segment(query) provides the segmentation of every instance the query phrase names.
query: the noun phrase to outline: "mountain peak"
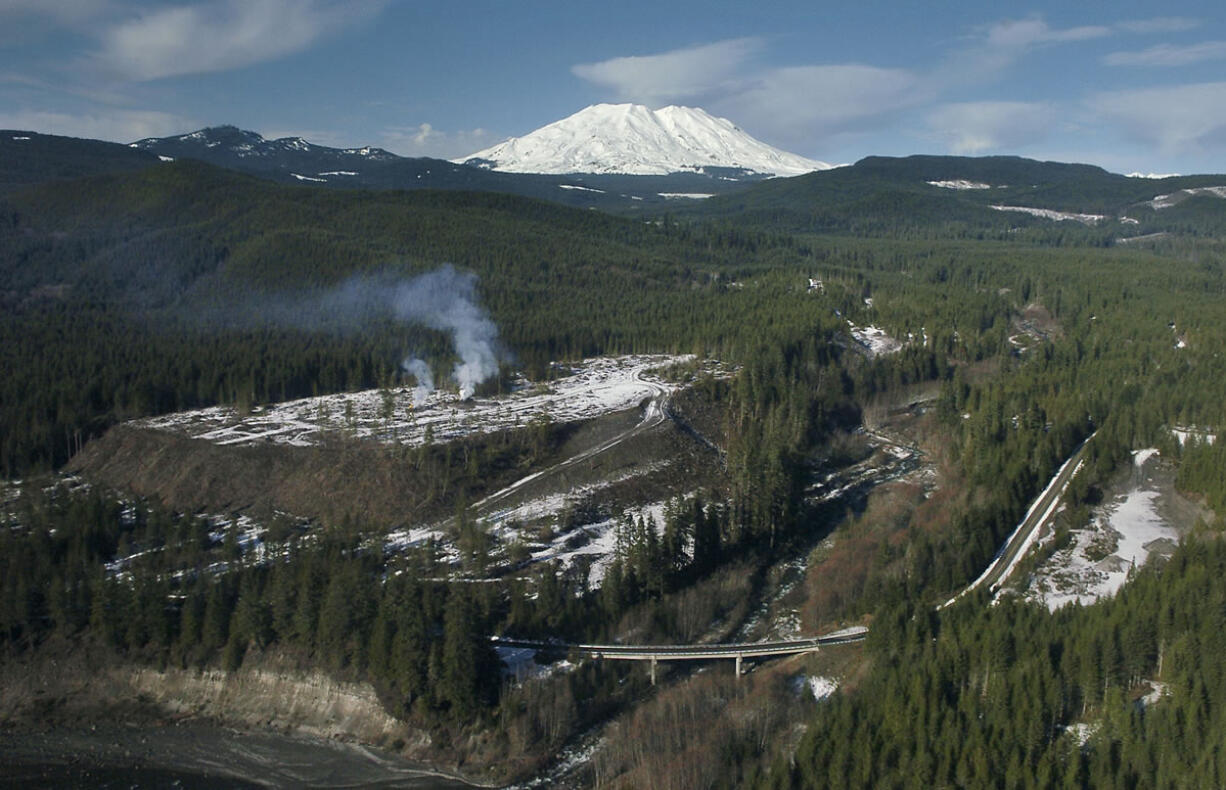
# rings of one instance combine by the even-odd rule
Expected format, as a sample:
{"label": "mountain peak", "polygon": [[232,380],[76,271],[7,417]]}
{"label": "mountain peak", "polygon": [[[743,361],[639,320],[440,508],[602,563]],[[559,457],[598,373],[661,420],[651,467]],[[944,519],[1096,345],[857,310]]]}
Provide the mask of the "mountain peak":
{"label": "mountain peak", "polygon": [[[371,147],[339,149],[313,144],[301,137],[285,137],[268,140],[257,132],[241,129],[231,124],[204,128],[187,134],[164,138],[148,138],[131,143],[130,147],[153,151],[163,155],[203,157],[224,165],[228,164],[224,157],[237,157],[241,159],[274,159],[289,167],[317,164],[316,159],[327,159],[326,165],[344,164],[343,160],[366,161],[393,161],[401,158],[383,149]],[[299,157],[290,162],[285,156]]]}
{"label": "mountain peak", "polygon": [[506,172],[554,174],[588,173],[595,174],[660,175],[682,172],[711,174],[730,171],[759,176],[788,176],[829,169],[831,165],[776,149],[748,135],[729,120],[713,116],[700,108],[669,106],[656,110],[637,104],[595,104],[529,134],[453,161]]}

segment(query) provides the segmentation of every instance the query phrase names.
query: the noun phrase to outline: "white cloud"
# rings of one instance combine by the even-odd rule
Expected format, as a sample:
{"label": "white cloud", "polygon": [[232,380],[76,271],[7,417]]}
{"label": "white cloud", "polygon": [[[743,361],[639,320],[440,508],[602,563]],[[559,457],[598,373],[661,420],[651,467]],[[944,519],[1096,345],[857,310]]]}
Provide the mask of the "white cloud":
{"label": "white cloud", "polygon": [[868,119],[914,103],[917,77],[908,71],[855,64],[811,65],[753,70],[749,60],[763,45],[758,38],[742,38],[653,55],[616,58],[599,63],[575,65],[571,70],[576,76],[612,91],[617,99],[656,105],[672,102],[702,106],[719,115],[752,121],[753,131],[786,144],[812,144],[815,135],[829,135],[857,127]]}
{"label": "white cloud", "polygon": [[1159,44],[1140,51],[1129,52],[1125,51],[1110,53],[1102,59],[1104,64],[1114,66],[1158,66],[1162,67],[1190,65],[1195,63],[1226,58],[1226,41],[1207,41],[1194,44],[1180,46],[1168,44]]}
{"label": "white cloud", "polygon": [[182,132],[187,129],[198,128],[200,123],[169,113],[150,110],[109,110],[79,114],[34,110],[20,110],[12,112],[0,112],[0,128],[27,130],[50,134],[112,141],[125,143],[152,136],[165,136]]}
{"label": "white cloud", "polygon": [[1142,34],[1182,32],[1194,29],[1201,25],[1200,20],[1183,17],[1159,17],[1140,20],[1131,20],[1118,23],[1114,26],[1125,32]]}
{"label": "white cloud", "polygon": [[1039,141],[1046,137],[1057,120],[1057,114],[1051,105],[1043,103],[999,101],[985,102],[949,103],[934,108],[927,116],[927,122],[934,135],[945,141],[950,152],[961,155],[976,155],[991,151],[1010,151]]}
{"label": "white cloud", "polygon": [[1033,17],[1022,20],[1006,20],[992,25],[987,29],[986,44],[989,48],[1004,48],[1008,50],[1019,51],[1038,45],[1082,41],[1110,35],[1111,29],[1106,26],[1084,26],[1062,29],[1052,29],[1042,18]]}
{"label": "white cloud", "polygon": [[418,157],[432,157],[442,159],[455,159],[482,150],[506,139],[482,128],[452,132],[440,131],[427,122],[414,127],[398,127],[385,129],[380,134],[380,146],[403,156]]}
{"label": "white cloud", "polygon": [[912,105],[921,98],[917,90],[918,78],[908,71],[853,64],[840,64],[781,68],[770,70],[742,84],[738,90],[724,97],[713,106],[722,114],[754,119],[755,125],[770,129],[773,133],[794,140],[802,135],[827,134],[857,127],[869,119]]}
{"label": "white cloud", "polygon": [[1017,20],[1005,20],[978,29],[969,45],[950,54],[944,63],[932,72],[929,80],[940,89],[989,81],[1037,48],[1077,42],[1109,36],[1112,29],[1106,26],[1084,26],[1060,29],[1051,28],[1040,16]]}
{"label": "white cloud", "polygon": [[1165,154],[1197,154],[1212,150],[1226,150],[1226,82],[1213,82],[1101,93],[1087,100],[1087,108],[1100,119],[1117,127],[1127,136],[1144,144],[1157,147]]}
{"label": "white cloud", "polygon": [[585,80],[612,90],[619,99],[648,104],[655,104],[671,101],[690,101],[719,87],[737,74],[743,64],[762,44],[757,38],[739,38],[652,55],[619,57],[597,63],[579,64],[572,67],[572,73]]}
{"label": "white cloud", "polygon": [[94,64],[106,72],[125,78],[142,81],[182,75],[230,70],[273,59],[304,49],[321,37],[349,25],[381,7],[381,2],[346,4],[316,0],[217,0],[210,2],[156,9],[103,30],[101,48],[94,56]]}

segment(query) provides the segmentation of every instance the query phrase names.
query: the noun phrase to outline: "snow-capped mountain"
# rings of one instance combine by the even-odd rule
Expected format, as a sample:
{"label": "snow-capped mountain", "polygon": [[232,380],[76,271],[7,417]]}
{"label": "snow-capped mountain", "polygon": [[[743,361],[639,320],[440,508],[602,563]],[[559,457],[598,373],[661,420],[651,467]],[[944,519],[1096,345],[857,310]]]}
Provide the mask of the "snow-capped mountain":
{"label": "snow-capped mountain", "polygon": [[159,138],[148,138],[131,143],[130,147],[150,151],[166,158],[189,157],[228,166],[234,161],[244,161],[249,168],[261,169],[282,168],[297,168],[307,172],[312,168],[330,165],[339,168],[345,165],[359,165],[370,162],[390,162],[401,158],[385,150],[371,147],[340,149],[313,144],[300,137],[289,137],[270,140],[253,131],[244,130],[231,126],[217,126],[173,137]]}
{"label": "snow-capped mountain", "polygon": [[833,167],[829,164],[806,158],[774,148],[748,135],[726,119],[715,117],[698,108],[670,106],[657,110],[634,104],[598,104],[525,135],[453,161],[511,173],[662,175],[688,172],[715,175],[734,173],[762,176],[792,176]]}

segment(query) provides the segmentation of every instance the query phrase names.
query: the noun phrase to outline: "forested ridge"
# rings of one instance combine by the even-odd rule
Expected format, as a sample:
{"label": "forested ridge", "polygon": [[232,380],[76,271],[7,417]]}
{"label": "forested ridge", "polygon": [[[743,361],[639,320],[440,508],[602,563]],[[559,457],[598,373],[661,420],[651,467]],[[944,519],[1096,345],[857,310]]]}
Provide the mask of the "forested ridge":
{"label": "forested ridge", "polygon": [[[475,275],[513,365],[547,376],[551,360],[634,352],[691,352],[738,366],[731,381],[697,380],[690,391],[718,414],[726,482],[671,503],[660,527],[624,519],[615,559],[597,590],[583,576],[542,562],[500,584],[446,584],[436,546],[389,554],[378,534],[353,518],[306,528],[287,519],[269,525],[270,562],[198,516],[55,485],[18,487],[6,504],[0,625],[7,655],[25,655],[51,640],[90,641],[129,661],[159,666],[240,668],[247,657],[274,652],[374,686],[390,713],[449,736],[494,731],[504,751],[542,765],[567,740],[646,694],[644,678],[623,667],[587,664],[552,681],[501,683],[487,635],[677,642],[735,615],[769,566],[857,515],[807,502],[803,491],[834,441],[861,424],[866,410],[927,388],[950,487],[881,534],[848,536],[841,574],[817,580],[806,630],[867,617],[873,624],[862,683],[818,706],[796,751],[745,742],[719,758],[728,784],[756,781],[763,786],[1182,786],[1219,783],[1213,652],[1220,627],[1220,516],[1226,497],[1222,444],[1178,443],[1174,426],[1221,431],[1226,282],[1213,198],[1189,198],[1153,243],[1111,246],[1107,231],[1002,222],[990,209],[968,224],[923,196],[853,203],[853,225],[794,226],[759,213],[629,220],[495,193],[351,191],[284,187],[189,161],[9,191],[0,205],[0,354],[0,463],[7,478],[54,470],[107,427],[131,418],[220,403],[241,406],[398,382],[406,348],[442,364],[453,354],[442,333],[381,320],[356,328],[276,322],[277,306],[364,274],[408,277],[448,263]],[[1092,432],[1089,459],[1065,499],[1080,514],[1133,449],[1155,447],[1179,466],[1178,486],[1219,513],[1162,568],[1145,568],[1114,601],[1050,614],[1026,604],[973,597],[937,615],[931,607],[978,575],[1056,468]],[[548,457],[547,438],[526,433],[403,456],[445,482],[472,487],[498,466]],[[481,526],[467,521],[461,500],[454,524],[466,573],[486,563]],[[850,338],[848,321],[908,340],[897,354],[866,357]],[[1065,193],[1094,192],[1099,176],[1071,169]],[[1171,694],[1144,706],[1136,702],[1151,680],[1166,684]],[[1083,746],[1070,733],[1080,723],[1092,734]]]}

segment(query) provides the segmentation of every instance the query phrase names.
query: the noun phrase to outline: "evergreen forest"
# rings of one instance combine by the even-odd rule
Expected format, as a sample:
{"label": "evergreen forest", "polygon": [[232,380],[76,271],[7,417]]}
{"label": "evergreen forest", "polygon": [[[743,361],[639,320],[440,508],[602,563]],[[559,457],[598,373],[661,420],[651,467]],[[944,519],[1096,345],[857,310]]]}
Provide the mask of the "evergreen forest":
{"label": "evergreen forest", "polygon": [[[1093,168],[1010,159],[874,158],[839,171],[768,182],[668,213],[608,213],[498,192],[351,190],[285,185],[188,159],[167,163],[59,142],[34,159],[6,164],[0,198],[0,571],[0,660],[12,669],[86,650],[116,666],[234,673],[276,659],[374,689],[385,712],[432,738],[431,759],[486,781],[506,782],[551,771],[561,752],[598,727],[609,734],[666,706],[681,719],[691,692],[737,712],[748,683],[775,718],[715,712],[707,753],[609,747],[581,783],[633,787],[1211,787],[1226,784],[1226,668],[1220,660],[1226,610],[1226,443],[1213,440],[1226,424],[1226,201],[1198,194],[1164,210],[1144,203],[1158,193],[1221,184],[1209,175],[1150,185]],[[247,412],[296,398],[407,385],[406,348],[447,372],[457,355],[445,331],[377,315],[362,322],[295,319],[293,307],[363,276],[402,281],[446,265],[475,276],[478,299],[497,328],[501,371],[486,387],[501,393],[516,372],[546,381],[563,361],[628,354],[690,354],[733,371],[722,379],[682,369],[675,419],[713,446],[717,470],[670,495],[658,522],[616,512],[616,547],[598,587],[582,568],[532,560],[528,550],[492,554],[488,532],[468,507],[514,477],[553,466],[578,428],[545,423],[412,449],[376,451],[450,520],[458,555],[431,541],[396,550],[356,504],[341,518],[271,517],[258,552],[207,516],[78,478],[73,461],[136,419],[216,406]],[[1139,449],[1158,449],[1180,495],[1200,508],[1170,557],[1138,567],[1115,598],[1057,609],[981,590],[936,608],[979,576],[1062,464],[1093,436],[1061,503],[1065,530],[1083,525]],[[731,640],[783,565],[807,557],[799,630],[813,634],[854,623],[869,627],[866,641],[844,649],[850,678],[832,697],[803,704],[769,683],[769,670],[727,683],[695,667],[672,671],[662,689],[631,664],[551,654],[538,660],[575,668],[521,681],[504,673],[490,635],[571,643],[676,643]],[[817,475],[855,450],[865,427],[918,402],[938,488],[880,516],[880,498],[819,501],[808,494]],[[945,177],[1038,184],[995,199],[1056,210],[1111,214],[1097,225],[1010,214],[929,184]],[[848,330],[872,326],[901,341],[895,354],[866,354]],[[359,440],[337,436],[338,457],[367,458]]]}

